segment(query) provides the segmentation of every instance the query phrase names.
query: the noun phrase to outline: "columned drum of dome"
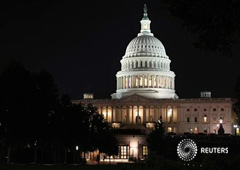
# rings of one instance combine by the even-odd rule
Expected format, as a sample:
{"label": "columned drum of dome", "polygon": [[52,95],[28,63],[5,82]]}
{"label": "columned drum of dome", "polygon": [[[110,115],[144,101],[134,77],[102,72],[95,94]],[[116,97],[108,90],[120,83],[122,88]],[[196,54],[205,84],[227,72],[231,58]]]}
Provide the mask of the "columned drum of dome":
{"label": "columned drum of dome", "polygon": [[117,80],[117,88],[116,93],[112,94],[112,99],[118,99],[126,97],[131,95],[136,94],[149,98],[179,98],[175,93],[175,74],[170,69],[170,65],[171,61],[167,55],[164,47],[160,40],[153,36],[150,29],[150,24],[151,22],[148,17],[146,4],[144,7],[144,14],[142,20],[140,21],[141,25],[141,30],[137,37],[132,40],[128,45],[125,54],[122,58],[121,63],[121,71],[117,72],[116,76]]}

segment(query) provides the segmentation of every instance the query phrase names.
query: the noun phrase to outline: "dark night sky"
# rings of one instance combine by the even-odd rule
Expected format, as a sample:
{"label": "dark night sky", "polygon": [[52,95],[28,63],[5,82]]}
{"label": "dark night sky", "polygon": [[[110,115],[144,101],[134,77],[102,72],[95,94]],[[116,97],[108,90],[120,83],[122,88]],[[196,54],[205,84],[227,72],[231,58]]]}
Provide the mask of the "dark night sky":
{"label": "dark night sky", "polygon": [[205,90],[212,91],[212,97],[229,97],[233,96],[234,88],[236,77],[240,73],[239,62],[240,47],[239,42],[235,47],[234,52],[234,56],[231,60],[212,53],[206,53],[202,50],[197,49],[192,45],[196,37],[190,35],[182,25],[181,21],[171,16],[168,12],[161,10],[159,3],[155,0],[138,0],[106,1],[102,0],[96,1],[86,0],[82,0],[77,3],[66,1],[53,1],[46,3],[42,1],[33,1],[31,4],[18,2],[18,4],[10,2],[6,4],[0,4],[0,15],[1,19],[0,36],[0,71],[13,60],[17,60],[24,64],[26,68],[32,71],[38,71],[42,69],[46,69],[52,74],[61,93],[68,93],[74,99],[81,99],[84,92],[91,92],[95,94],[96,98],[109,98],[111,93],[115,92],[116,81],[115,76],[116,72],[120,70],[120,60],[124,54],[128,43],[136,36],[140,29],[140,23],[143,13],[143,4],[147,3],[149,10],[149,17],[152,22],[151,29],[155,36],[162,42],[166,49],[167,54],[171,60],[171,70],[175,72],[176,76],[176,92],[180,98],[184,98],[199,97],[200,91]]}

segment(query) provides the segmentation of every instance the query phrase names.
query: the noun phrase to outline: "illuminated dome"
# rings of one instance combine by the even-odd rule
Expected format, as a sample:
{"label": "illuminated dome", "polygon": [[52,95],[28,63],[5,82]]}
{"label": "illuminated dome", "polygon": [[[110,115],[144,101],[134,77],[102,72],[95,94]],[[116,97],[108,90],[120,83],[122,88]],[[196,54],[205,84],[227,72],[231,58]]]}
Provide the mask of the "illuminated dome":
{"label": "illuminated dome", "polygon": [[121,63],[121,70],[116,74],[117,80],[117,88],[116,93],[112,94],[112,99],[118,99],[130,96],[130,95],[137,94],[149,98],[155,98],[159,99],[166,98],[179,98],[175,93],[175,74],[170,69],[170,65],[171,61],[167,55],[164,47],[160,40],[153,36],[150,29],[150,24],[151,22],[148,17],[146,4],[144,7],[144,14],[142,20],[140,21],[141,25],[141,30],[137,37],[132,40],[127,46],[125,54],[122,58]]}
{"label": "illuminated dome", "polygon": [[155,37],[151,35],[141,35],[135,38],[128,44],[124,58],[134,57],[139,56],[160,57],[164,58],[168,58],[168,56],[166,56],[165,48],[164,47],[160,40],[159,40]]}

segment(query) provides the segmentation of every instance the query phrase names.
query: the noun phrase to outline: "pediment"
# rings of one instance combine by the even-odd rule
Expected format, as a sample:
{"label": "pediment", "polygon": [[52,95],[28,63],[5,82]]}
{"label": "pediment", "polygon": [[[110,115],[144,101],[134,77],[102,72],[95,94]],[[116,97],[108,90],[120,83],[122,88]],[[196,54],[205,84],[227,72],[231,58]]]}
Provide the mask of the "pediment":
{"label": "pediment", "polygon": [[125,98],[121,99],[121,102],[127,103],[128,102],[132,102],[136,103],[141,102],[148,102],[151,100],[149,99],[136,94],[134,94]]}

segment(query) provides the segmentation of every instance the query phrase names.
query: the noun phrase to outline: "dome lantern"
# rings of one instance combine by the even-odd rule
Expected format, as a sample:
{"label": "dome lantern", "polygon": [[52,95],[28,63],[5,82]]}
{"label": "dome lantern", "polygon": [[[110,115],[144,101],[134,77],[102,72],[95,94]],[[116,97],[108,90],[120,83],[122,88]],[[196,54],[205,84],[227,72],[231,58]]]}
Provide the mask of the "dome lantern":
{"label": "dome lantern", "polygon": [[139,34],[138,35],[138,36],[145,35],[149,35],[153,36],[152,32],[151,34],[150,25],[151,22],[148,17],[147,8],[146,3],[144,6],[143,12],[144,11],[143,17],[141,21],[140,20],[141,26],[141,30]]}

